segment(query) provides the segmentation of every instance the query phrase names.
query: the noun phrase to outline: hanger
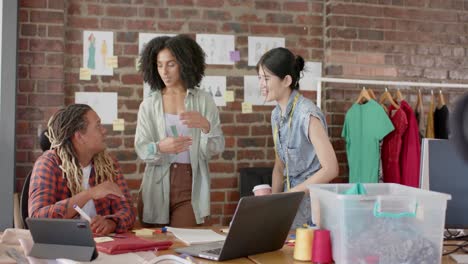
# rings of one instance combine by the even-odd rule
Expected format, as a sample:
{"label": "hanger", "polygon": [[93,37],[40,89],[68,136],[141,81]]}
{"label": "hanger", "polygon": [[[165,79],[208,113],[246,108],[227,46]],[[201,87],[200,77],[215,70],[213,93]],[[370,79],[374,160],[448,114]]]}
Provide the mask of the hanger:
{"label": "hanger", "polygon": [[434,93],[432,89],[431,90],[431,98],[430,107],[431,111],[434,111],[434,101],[435,103]]}
{"label": "hanger", "polygon": [[421,91],[419,88],[418,91],[416,106],[415,109],[419,109],[422,105],[422,98]]}
{"label": "hanger", "polygon": [[401,108],[400,107],[393,99],[390,93],[387,88],[385,88],[385,92],[381,95],[379,103],[382,105],[386,105],[384,103],[385,101],[389,101],[389,103],[397,109]]}
{"label": "hanger", "polygon": [[398,87],[397,90],[395,94],[395,97],[397,101],[399,101],[404,100],[404,97],[400,91],[400,90]]}
{"label": "hanger", "polygon": [[441,88],[439,91],[438,99],[438,103],[437,108],[441,109],[439,108],[441,108],[445,105],[445,101]]}
{"label": "hanger", "polygon": [[362,89],[360,94],[357,100],[356,99],[356,103],[361,104],[363,103],[371,100],[371,98],[368,92],[365,88],[364,86],[363,89]]}
{"label": "hanger", "polygon": [[372,89],[368,88],[367,90],[371,98],[375,100],[376,98],[375,94]]}

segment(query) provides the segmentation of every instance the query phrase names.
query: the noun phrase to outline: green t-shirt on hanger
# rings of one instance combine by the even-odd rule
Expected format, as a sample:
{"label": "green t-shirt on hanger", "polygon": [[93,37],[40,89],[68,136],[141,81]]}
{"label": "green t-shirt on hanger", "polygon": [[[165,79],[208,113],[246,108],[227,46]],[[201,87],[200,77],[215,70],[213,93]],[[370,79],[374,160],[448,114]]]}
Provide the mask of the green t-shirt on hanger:
{"label": "green t-shirt on hanger", "polygon": [[346,148],[349,170],[349,183],[378,183],[380,152],[380,141],[389,133],[394,130],[394,126],[383,108],[373,99],[364,104],[353,104],[346,114],[345,120],[342,132],[342,136],[346,141]]}

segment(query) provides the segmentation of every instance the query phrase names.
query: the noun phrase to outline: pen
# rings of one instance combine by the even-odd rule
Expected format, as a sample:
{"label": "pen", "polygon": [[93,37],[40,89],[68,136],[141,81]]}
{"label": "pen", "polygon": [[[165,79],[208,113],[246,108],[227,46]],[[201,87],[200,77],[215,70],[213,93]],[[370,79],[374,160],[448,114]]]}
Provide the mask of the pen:
{"label": "pen", "polygon": [[75,204],[74,206],[73,204],[73,207],[81,216],[83,218],[89,222],[91,223],[91,219],[87,213],[82,210],[79,206]]}

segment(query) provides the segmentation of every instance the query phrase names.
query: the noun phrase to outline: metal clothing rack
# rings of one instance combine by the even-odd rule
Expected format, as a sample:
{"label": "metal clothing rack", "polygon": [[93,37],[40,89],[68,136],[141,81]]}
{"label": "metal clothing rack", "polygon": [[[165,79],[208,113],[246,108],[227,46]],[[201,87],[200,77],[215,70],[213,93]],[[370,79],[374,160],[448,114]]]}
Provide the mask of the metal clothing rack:
{"label": "metal clothing rack", "polygon": [[313,79],[317,81],[317,106],[321,109],[322,93],[321,95],[322,86],[322,82],[337,83],[359,84],[374,85],[402,86],[430,87],[434,87],[441,88],[441,87],[448,88],[464,88],[468,89],[468,84],[444,83],[417,82],[399,81],[394,81],[372,80],[354,79],[334,78],[321,77]]}

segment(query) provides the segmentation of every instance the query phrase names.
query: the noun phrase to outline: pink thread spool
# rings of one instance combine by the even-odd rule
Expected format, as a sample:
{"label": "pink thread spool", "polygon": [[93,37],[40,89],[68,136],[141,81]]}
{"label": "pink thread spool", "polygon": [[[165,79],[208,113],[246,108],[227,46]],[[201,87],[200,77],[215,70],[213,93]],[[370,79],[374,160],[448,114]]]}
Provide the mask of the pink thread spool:
{"label": "pink thread spool", "polygon": [[332,251],[330,235],[330,231],[329,230],[321,229],[317,229],[319,230],[315,230],[313,238],[312,253],[312,263],[320,264],[331,263],[333,262],[332,257]]}

